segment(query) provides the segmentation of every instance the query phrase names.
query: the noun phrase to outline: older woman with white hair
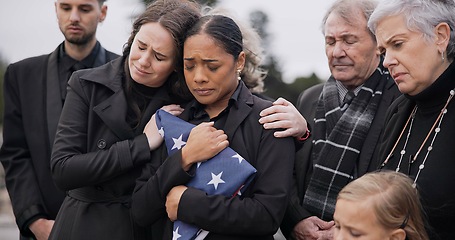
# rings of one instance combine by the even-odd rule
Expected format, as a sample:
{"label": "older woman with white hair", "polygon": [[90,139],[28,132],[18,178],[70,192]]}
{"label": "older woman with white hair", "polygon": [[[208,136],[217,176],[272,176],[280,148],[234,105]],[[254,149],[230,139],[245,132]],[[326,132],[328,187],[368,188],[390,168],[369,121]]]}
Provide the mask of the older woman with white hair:
{"label": "older woman with white hair", "polygon": [[455,66],[453,62],[455,55],[455,0],[388,0],[380,2],[370,18],[368,25],[377,38],[378,48],[385,58],[383,65],[389,70],[400,90],[404,95],[396,100],[389,108],[386,118],[386,125],[380,147],[380,153],[378,163],[383,169],[391,169],[408,174],[413,179],[414,185],[420,192],[429,223],[428,231],[431,239],[455,239],[455,229],[453,225],[455,214],[455,193],[453,184],[455,180],[455,149],[454,144],[451,140],[455,135],[455,101],[452,101],[455,93]]}

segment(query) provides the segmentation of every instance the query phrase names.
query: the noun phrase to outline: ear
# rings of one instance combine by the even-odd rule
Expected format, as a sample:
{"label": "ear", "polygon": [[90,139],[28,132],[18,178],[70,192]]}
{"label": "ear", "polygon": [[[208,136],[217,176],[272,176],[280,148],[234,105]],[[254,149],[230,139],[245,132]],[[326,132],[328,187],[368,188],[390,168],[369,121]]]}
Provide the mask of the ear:
{"label": "ear", "polygon": [[246,56],[245,52],[243,50],[239,55],[237,61],[237,68],[235,69],[243,70],[244,66],[245,66]]}
{"label": "ear", "polygon": [[104,3],[101,7],[101,14],[99,20],[100,23],[104,21],[106,17],[107,13],[107,9],[108,9],[107,5],[104,5]]}
{"label": "ear", "polygon": [[445,22],[441,22],[443,23],[439,23],[434,29],[434,30],[436,37],[436,44],[442,49],[437,49],[445,51],[448,45],[448,44],[450,37],[450,26]]}
{"label": "ear", "polygon": [[377,57],[380,57],[381,55],[381,53],[378,47],[376,47],[375,53]]}
{"label": "ear", "polygon": [[404,229],[395,229],[397,230],[393,230],[389,238],[391,240],[405,240],[406,238],[406,231],[405,233]]}

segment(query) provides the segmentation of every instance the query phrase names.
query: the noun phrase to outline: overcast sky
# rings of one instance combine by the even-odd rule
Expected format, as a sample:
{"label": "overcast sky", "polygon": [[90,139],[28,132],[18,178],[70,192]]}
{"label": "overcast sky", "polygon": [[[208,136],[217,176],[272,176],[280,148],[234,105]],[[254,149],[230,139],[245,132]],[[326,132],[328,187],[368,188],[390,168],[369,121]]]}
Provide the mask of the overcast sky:
{"label": "overcast sky", "polygon": [[[326,79],[329,75],[327,63],[324,51],[324,42],[320,27],[320,23],[324,13],[333,0],[314,1],[296,0],[219,0],[221,6],[233,11],[241,19],[248,21],[249,13],[255,10],[260,10],[266,13],[269,18],[268,32],[270,36],[270,48],[265,50],[277,56],[286,81],[290,82],[299,76],[308,76],[314,72],[322,79]],[[49,53],[54,50],[59,43],[63,41],[63,37],[58,28],[54,6],[54,0],[8,0],[0,2],[0,56],[9,63],[13,62],[32,56]],[[132,16],[142,11],[143,7],[138,0],[107,0],[108,12],[106,20],[99,26],[97,36],[104,47],[119,54],[129,35],[132,23]]]}

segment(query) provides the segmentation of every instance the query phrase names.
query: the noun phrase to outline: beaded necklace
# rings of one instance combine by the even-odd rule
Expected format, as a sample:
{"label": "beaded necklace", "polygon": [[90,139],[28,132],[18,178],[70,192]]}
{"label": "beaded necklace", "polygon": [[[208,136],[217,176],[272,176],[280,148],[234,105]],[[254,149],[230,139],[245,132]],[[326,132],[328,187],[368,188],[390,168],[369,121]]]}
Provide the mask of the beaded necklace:
{"label": "beaded necklace", "polygon": [[[414,156],[410,154],[409,166],[416,161],[417,158],[424,146],[433,131],[435,132],[426,153],[421,165],[419,165],[418,171],[412,185],[415,189],[417,180],[421,172],[425,168],[425,164],[428,157],[433,148],[433,145],[436,138],[441,129],[440,127],[445,114],[447,113],[447,107],[450,102],[455,94],[455,89],[452,89],[446,102],[432,126],[430,130]],[[407,134],[403,148],[400,152],[400,158],[397,167],[395,171],[399,172],[402,162],[404,156],[406,152],[406,148],[412,131],[412,127],[418,107],[416,105],[410,115],[406,123],[393,147],[383,163],[381,165],[382,169],[388,162],[401,139],[408,125],[409,125],[409,129]]]}

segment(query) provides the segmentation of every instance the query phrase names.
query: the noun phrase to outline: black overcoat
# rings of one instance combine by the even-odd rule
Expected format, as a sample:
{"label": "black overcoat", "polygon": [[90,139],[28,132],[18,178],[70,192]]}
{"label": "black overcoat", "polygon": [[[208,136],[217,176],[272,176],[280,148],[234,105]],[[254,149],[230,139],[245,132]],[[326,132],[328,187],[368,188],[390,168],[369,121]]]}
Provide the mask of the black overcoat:
{"label": "black overcoat", "polygon": [[51,166],[53,177],[58,187],[68,192],[57,217],[50,239],[63,239],[67,240],[76,239],[142,239],[145,230],[137,226],[130,216],[130,198],[134,188],[136,179],[139,175],[144,164],[150,160],[150,150],[147,139],[142,132],[145,125],[156,110],[169,102],[170,97],[165,87],[160,87],[145,110],[139,129],[133,130],[126,121],[127,109],[127,104],[125,92],[122,86],[124,60],[119,58],[99,68],[75,72],[69,82],[68,93],[59,123],[52,155]]}
{"label": "black overcoat", "polygon": [[[6,174],[5,179],[17,224],[22,235],[27,236],[32,235],[28,228],[30,223],[38,218],[55,219],[64,197],[64,192],[56,188],[51,176],[49,165],[52,145],[58,121],[62,108],[59,77],[57,66],[60,45],[52,53],[26,59],[9,65],[6,71],[4,81],[4,105],[3,144],[0,153],[0,160],[3,165]],[[95,61],[95,66],[99,66],[119,56],[101,47]]]}

